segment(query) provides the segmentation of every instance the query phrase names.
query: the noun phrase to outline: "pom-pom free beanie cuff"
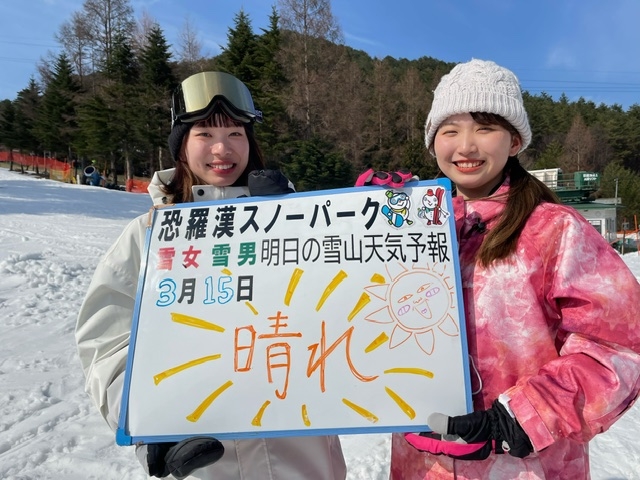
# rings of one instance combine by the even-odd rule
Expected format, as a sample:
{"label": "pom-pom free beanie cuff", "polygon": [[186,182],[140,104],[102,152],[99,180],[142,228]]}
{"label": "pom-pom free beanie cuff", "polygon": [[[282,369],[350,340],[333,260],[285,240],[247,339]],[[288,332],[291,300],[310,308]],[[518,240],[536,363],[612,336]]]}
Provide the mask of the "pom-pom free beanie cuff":
{"label": "pom-pom free beanie cuff", "polygon": [[425,143],[430,152],[434,156],[433,141],[436,133],[442,122],[452,115],[464,113],[481,112],[499,115],[509,122],[519,132],[522,141],[522,145],[519,151],[523,151],[531,141],[531,131],[518,80],[513,72],[490,61],[474,59],[468,62],[456,65],[449,74],[443,76],[435,90],[432,106],[425,125]]}
{"label": "pom-pom free beanie cuff", "polygon": [[171,155],[174,161],[177,162],[179,158],[180,151],[182,144],[184,136],[188,133],[190,129],[193,125],[192,123],[184,123],[177,121],[173,126],[171,130],[170,134],[168,138],[168,147]]}

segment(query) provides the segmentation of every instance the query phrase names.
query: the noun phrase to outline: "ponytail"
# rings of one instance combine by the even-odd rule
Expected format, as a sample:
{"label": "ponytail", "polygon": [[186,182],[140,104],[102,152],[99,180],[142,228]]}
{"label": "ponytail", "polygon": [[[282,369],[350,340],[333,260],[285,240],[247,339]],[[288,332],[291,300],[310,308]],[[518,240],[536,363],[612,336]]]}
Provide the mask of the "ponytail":
{"label": "ponytail", "polygon": [[516,251],[517,243],[521,233],[528,219],[533,211],[542,202],[555,203],[561,203],[556,194],[543,183],[528,172],[521,166],[517,157],[513,156],[508,159],[504,172],[510,178],[510,186],[505,209],[502,213],[497,225],[490,231],[484,240],[477,254],[477,259],[483,267],[487,267],[495,261],[504,260]]}

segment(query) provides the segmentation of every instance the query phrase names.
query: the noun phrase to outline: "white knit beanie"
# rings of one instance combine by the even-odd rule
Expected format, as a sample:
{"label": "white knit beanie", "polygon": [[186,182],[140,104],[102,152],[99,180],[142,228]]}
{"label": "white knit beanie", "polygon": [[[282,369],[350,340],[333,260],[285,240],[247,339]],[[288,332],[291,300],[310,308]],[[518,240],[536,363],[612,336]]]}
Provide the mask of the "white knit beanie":
{"label": "white knit beanie", "polygon": [[443,121],[455,114],[478,112],[490,113],[499,115],[508,121],[519,133],[522,141],[522,145],[518,153],[524,150],[531,141],[531,132],[518,80],[513,72],[490,61],[474,59],[468,62],[456,65],[449,74],[443,76],[435,90],[432,106],[425,125],[425,143],[431,154],[435,156],[432,143],[437,130]]}

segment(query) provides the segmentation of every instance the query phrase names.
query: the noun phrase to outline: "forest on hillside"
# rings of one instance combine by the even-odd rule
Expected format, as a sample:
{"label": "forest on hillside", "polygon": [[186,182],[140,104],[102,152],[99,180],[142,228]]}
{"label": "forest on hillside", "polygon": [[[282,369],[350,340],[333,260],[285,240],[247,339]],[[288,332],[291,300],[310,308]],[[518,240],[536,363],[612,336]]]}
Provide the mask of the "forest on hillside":
{"label": "forest on hillside", "polygon": [[[60,26],[56,39],[62,48],[60,55],[41,58],[38,81],[33,77],[15,99],[0,100],[0,146],[6,150],[42,154],[84,166],[94,159],[111,176],[110,181],[149,175],[172,164],[165,144],[170,128],[170,94],[180,81],[189,75],[204,70],[220,70],[234,74],[247,84],[266,120],[255,128],[270,167],[282,168],[301,191],[351,186],[357,174],[368,166],[385,170],[406,167],[424,179],[435,177],[438,168],[424,146],[424,124],[437,82],[455,65],[425,56],[415,60],[373,57],[344,45],[341,30],[331,11],[330,0],[281,0],[272,8],[267,27],[254,32],[250,17],[240,8],[227,32],[227,44],[219,55],[209,58],[202,55],[202,44],[187,21],[176,46],[169,46],[161,26],[146,14],[136,20],[130,0],[84,0],[82,7]],[[548,94],[523,94],[533,133],[533,141],[519,159],[527,169],[560,168],[565,172],[588,171],[601,173],[600,197],[621,196],[624,206],[620,219],[640,212],[640,103],[624,110],[618,105],[595,104],[582,98],[574,102],[563,95],[556,101]]]}

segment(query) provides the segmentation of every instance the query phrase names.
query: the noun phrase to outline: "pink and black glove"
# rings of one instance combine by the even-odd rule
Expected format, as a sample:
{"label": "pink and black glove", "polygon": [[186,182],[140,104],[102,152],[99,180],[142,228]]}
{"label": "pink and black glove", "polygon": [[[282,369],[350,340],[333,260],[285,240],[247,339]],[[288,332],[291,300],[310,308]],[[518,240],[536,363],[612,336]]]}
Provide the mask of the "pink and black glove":
{"label": "pink and black glove", "polygon": [[414,180],[419,180],[419,178],[406,169],[401,169],[394,172],[376,171],[369,167],[366,171],[359,175],[354,186],[362,186],[377,185],[388,186],[392,188],[399,188],[403,187],[405,183]]}
{"label": "pink and black glove", "polygon": [[534,451],[529,438],[517,421],[497,399],[490,409],[471,413],[466,415],[451,417],[438,413],[430,415],[427,422],[433,432],[413,433],[405,433],[405,438],[415,449],[437,455],[443,454],[453,458],[464,460],[484,460],[490,455],[492,451],[498,454],[508,453],[522,459]]}

